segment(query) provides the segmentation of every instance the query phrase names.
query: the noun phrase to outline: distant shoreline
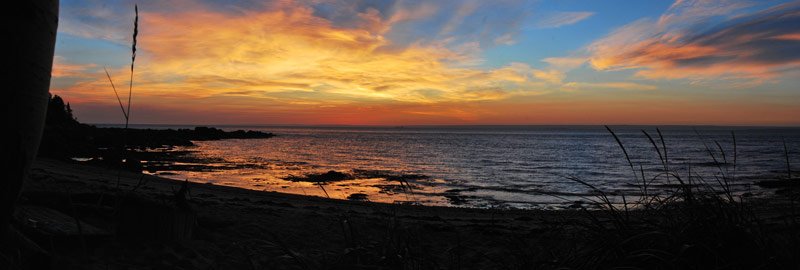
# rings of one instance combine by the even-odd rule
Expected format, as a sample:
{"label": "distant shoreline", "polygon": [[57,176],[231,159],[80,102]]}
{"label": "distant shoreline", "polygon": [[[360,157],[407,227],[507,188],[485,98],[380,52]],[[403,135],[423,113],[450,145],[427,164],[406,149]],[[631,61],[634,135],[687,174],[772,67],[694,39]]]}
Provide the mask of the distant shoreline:
{"label": "distant shoreline", "polygon": [[[752,125],[744,124],[740,125],[712,124],[605,124],[568,124],[564,125],[558,124],[477,124],[450,124],[410,125],[355,125],[333,124],[224,124],[162,124],[142,123],[140,124],[129,124],[130,127],[138,128],[147,127],[162,127],[185,128],[200,126],[223,128],[245,128],[249,127],[264,128],[445,128],[523,128],[527,127],[534,128],[567,128],[571,127],[582,128],[604,128],[606,125],[611,127],[630,128],[657,127],[663,129],[695,127],[693,128],[727,129],[749,129],[753,128],[776,129],[800,129],[800,124],[792,125]],[[98,127],[124,127],[124,124],[101,123],[86,123]]]}

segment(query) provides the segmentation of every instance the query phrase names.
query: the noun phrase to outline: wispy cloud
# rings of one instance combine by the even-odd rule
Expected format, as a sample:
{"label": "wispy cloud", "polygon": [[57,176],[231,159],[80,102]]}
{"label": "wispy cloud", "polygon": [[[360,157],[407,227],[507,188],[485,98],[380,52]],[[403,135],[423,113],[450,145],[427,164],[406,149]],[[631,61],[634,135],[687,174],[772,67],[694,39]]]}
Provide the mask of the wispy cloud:
{"label": "wispy cloud", "polygon": [[731,16],[735,12],[753,5],[751,1],[733,0],[676,0],[668,9],[665,13],[660,16],[658,23],[658,28],[666,28],[679,25],[688,26],[704,23],[707,19],[719,16]]}
{"label": "wispy cloud", "polygon": [[631,82],[599,82],[595,83],[589,82],[571,82],[563,84],[566,90],[583,90],[600,89],[623,90],[655,90],[658,88],[656,86]]}
{"label": "wispy cloud", "polygon": [[541,28],[556,28],[564,26],[569,25],[575,24],[588,18],[595,14],[593,12],[557,12],[548,15],[542,18],[536,23],[536,27]]}
{"label": "wispy cloud", "polygon": [[777,77],[788,71],[800,68],[800,41],[794,38],[800,31],[800,4],[796,3],[785,4],[750,14],[734,12],[748,6],[740,3],[725,4],[727,1],[678,1],[657,21],[643,19],[618,29],[608,36],[591,44],[587,49],[591,54],[590,64],[597,70],[635,69],[638,77],[654,79],[687,79],[696,80],[714,78],[730,78],[735,79],[748,78],[754,81],[762,81]]}
{"label": "wispy cloud", "polygon": [[589,60],[585,57],[551,57],[541,60],[547,63],[552,67],[559,70],[569,70],[577,68],[585,64]]}

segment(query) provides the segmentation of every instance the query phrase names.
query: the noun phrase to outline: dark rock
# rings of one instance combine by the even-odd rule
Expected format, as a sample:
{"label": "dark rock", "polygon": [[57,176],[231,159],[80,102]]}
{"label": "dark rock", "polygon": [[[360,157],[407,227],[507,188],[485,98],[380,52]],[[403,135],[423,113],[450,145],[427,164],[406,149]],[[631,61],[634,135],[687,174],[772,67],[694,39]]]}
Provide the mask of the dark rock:
{"label": "dark rock", "polygon": [[317,174],[309,174],[305,176],[300,177],[296,176],[290,176],[285,179],[288,180],[298,182],[310,182],[323,183],[354,179],[352,175],[347,174],[331,170],[325,173]]}
{"label": "dark rock", "polygon": [[353,193],[355,194],[350,194],[347,198],[348,200],[359,201],[368,201],[368,196],[367,194],[359,193]]}
{"label": "dark rock", "polygon": [[[258,131],[246,131],[242,130],[228,131],[212,127],[196,127],[192,129],[147,129],[98,127],[81,123],[73,116],[71,106],[57,95],[50,98],[41,145],[39,151],[39,156],[63,159],[68,159],[74,157],[99,157],[104,155],[117,156],[122,156],[124,152],[120,150],[124,146],[129,149],[158,148],[176,146],[192,146],[194,141],[230,139],[246,139],[269,138],[275,134]],[[119,163],[124,158],[114,157],[112,163]],[[116,150],[117,153],[110,154],[102,153]]]}

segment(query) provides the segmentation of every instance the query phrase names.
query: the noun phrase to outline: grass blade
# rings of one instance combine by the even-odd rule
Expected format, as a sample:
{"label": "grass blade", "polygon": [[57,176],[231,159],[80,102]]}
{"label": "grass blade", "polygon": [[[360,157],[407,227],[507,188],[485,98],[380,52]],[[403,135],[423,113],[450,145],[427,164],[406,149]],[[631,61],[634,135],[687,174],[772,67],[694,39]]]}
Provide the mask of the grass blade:
{"label": "grass blade", "polygon": [[783,145],[787,171],[788,177],[790,180],[792,177],[790,165],[790,162],[788,149],[787,147],[785,138],[782,138]]}
{"label": "grass blade", "polygon": [[135,5],[135,11],[134,28],[132,44],[131,66],[130,70],[129,93],[127,106],[126,121],[125,127],[127,128],[129,123],[130,110],[132,94],[133,77],[134,73],[134,67],[136,55],[136,50],[138,31],[138,21],[139,17],[138,12],[138,5]]}
{"label": "grass blade", "polygon": [[736,137],[734,131],[731,131],[732,138],[733,142],[733,167],[734,177],[735,177],[737,162],[737,148]]}
{"label": "grass blade", "polygon": [[725,152],[718,141],[715,140],[714,142],[718,148],[722,156],[723,160],[723,164],[728,164]]}
{"label": "grass blade", "polygon": [[659,156],[659,158],[662,164],[664,164],[665,161],[663,156],[662,156],[661,152],[658,147],[654,140],[645,130],[641,130],[646,136],[651,143],[654,148]]}
{"label": "grass blade", "polygon": [[616,141],[622,150],[629,165],[631,169],[634,174],[635,178],[639,178],[636,175],[636,171],[634,167],[627,151],[619,138],[613,130],[612,130],[607,126],[604,127],[609,131]]}
{"label": "grass blade", "polygon": [[113,82],[108,71],[107,70],[105,66],[104,69],[104,70],[111,85],[117,99],[122,112],[124,117],[127,119],[128,117],[127,113],[123,105]]}

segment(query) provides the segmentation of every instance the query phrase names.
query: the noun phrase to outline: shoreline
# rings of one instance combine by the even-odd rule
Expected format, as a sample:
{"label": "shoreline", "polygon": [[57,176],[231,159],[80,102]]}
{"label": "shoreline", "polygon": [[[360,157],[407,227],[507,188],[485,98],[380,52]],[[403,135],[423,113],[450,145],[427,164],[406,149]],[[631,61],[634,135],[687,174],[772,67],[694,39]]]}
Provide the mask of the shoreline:
{"label": "shoreline", "polygon": [[[96,228],[107,236],[80,235],[39,237],[39,243],[47,243],[53,264],[69,268],[102,269],[126,269],[148,267],[168,269],[257,269],[261,268],[294,269],[382,269],[389,265],[401,268],[429,269],[452,268],[470,269],[535,268],[554,269],[567,266],[578,268],[593,256],[607,256],[606,240],[635,248],[637,244],[627,244],[626,234],[638,235],[637,231],[616,231],[614,214],[603,210],[486,209],[394,204],[333,199],[179,181],[137,173],[40,158],[34,164],[19,204],[22,209],[41,207],[53,209],[74,217],[85,228]],[[167,209],[169,213],[182,213],[179,207],[171,206],[183,189],[184,182],[188,188],[185,203],[196,220],[192,222],[193,234],[181,240],[168,240],[125,236],[120,232],[121,228],[145,224],[135,219],[125,219],[135,224],[120,223],[120,215],[125,216],[124,206],[118,213],[120,198],[123,203],[133,197],[148,203],[133,207],[139,214]],[[769,237],[795,237],[781,224],[786,205],[772,201],[757,201],[755,209],[766,223]],[[660,211],[654,217],[644,211],[632,210],[629,226],[648,226],[640,221],[668,217],[672,210]],[[608,263],[624,265],[628,258],[609,259]],[[24,229],[33,220],[23,220],[19,226]],[[739,249],[752,250],[753,246],[747,245]],[[645,238],[642,243],[656,240]]]}
{"label": "shoreline", "polygon": [[[495,214],[499,211],[509,213],[522,213],[533,212],[540,213],[559,212],[564,210],[501,208],[494,209],[469,207],[447,206],[421,205],[398,203],[390,203],[329,198],[271,191],[264,191],[233,186],[194,182],[189,181],[189,185],[192,190],[214,193],[225,194],[229,196],[236,195],[284,201],[291,201],[303,205],[307,204],[314,205],[344,205],[362,207],[392,206],[402,209],[428,209],[441,209],[441,211],[463,211],[472,213]],[[141,192],[149,196],[153,192],[161,193],[165,191],[163,186],[170,186],[177,189],[184,181],[148,174],[143,174],[110,168],[83,164],[73,161],[65,161],[47,158],[38,158],[32,167],[32,177],[45,175],[58,179],[64,177],[91,177],[91,180],[76,180],[78,181],[108,187],[110,180],[104,178],[115,178],[117,173],[121,174],[120,187],[132,187],[138,182],[138,178],[142,176],[156,186],[154,190]]]}
{"label": "shoreline", "polygon": [[[552,234],[575,233],[575,229],[546,232],[563,225],[565,220],[585,219],[579,211],[516,210],[463,208],[390,204],[331,199],[299,195],[258,191],[226,186],[189,183],[189,203],[197,214],[197,226],[191,239],[173,244],[143,242],[113,241],[91,244],[84,250],[75,242],[67,243],[68,248],[57,248],[53,255],[58,264],[95,268],[105,265],[113,265],[119,268],[150,265],[172,268],[183,263],[184,269],[205,268],[241,269],[251,267],[246,264],[251,258],[228,254],[225,250],[238,249],[246,245],[270,254],[271,265],[293,270],[298,264],[295,256],[327,266],[339,264],[350,265],[352,257],[384,258],[389,254],[365,254],[380,251],[401,254],[407,258],[422,259],[439,264],[448,262],[455,248],[461,247],[462,262],[475,269],[496,268],[494,260],[509,261],[517,260],[508,241],[520,235],[541,234],[533,238],[541,240]],[[138,184],[140,177],[148,182],[136,190],[136,195],[157,201],[169,200],[184,182],[153,176],[40,158],[35,163],[20,202],[24,206],[34,205],[48,207],[70,214],[76,211],[78,218],[86,224],[109,231],[114,230],[113,214],[99,213],[94,204],[101,205],[97,197],[114,196],[117,174],[121,190],[129,190]],[[560,243],[561,236],[534,244],[542,248]],[[174,253],[177,244],[185,253],[165,257],[157,254]],[[350,254],[355,246],[366,248],[361,255]],[[67,207],[61,197],[66,197],[77,206]],[[491,261],[482,256],[498,252]],[[578,245],[583,241],[574,241],[571,245]],[[374,266],[386,263],[373,261]],[[411,262],[392,262],[403,264]]]}

